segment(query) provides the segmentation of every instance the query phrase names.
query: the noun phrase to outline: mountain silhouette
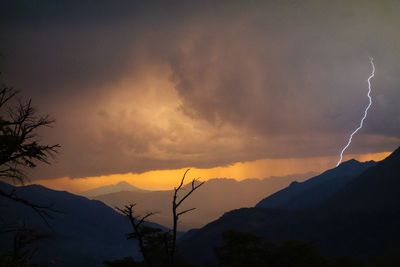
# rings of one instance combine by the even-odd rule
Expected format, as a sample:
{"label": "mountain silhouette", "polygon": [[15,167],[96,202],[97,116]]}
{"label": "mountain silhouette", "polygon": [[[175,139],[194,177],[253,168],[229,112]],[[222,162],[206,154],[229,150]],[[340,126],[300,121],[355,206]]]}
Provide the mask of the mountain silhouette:
{"label": "mountain silhouette", "polygon": [[134,186],[127,182],[123,181],[122,181],[116,184],[103,186],[89,190],[85,191],[81,193],[80,194],[84,196],[91,197],[113,193],[124,191],[143,192],[147,191]]}
{"label": "mountain silhouette", "polygon": [[[39,185],[32,185],[16,187],[0,182],[0,187],[3,191],[10,192],[15,189],[17,196],[39,205],[49,206],[63,213],[52,213],[53,218],[48,220],[52,229],[48,228],[40,217],[30,208],[19,203],[0,197],[1,206],[0,207],[2,223],[6,224],[23,223],[41,232],[45,232],[51,237],[39,243],[39,248],[35,256],[35,261],[51,262],[53,266],[103,266],[103,260],[117,259],[129,256],[140,257],[135,241],[126,241],[126,234],[132,231],[130,224],[126,218],[100,201],[90,199],[63,191],[52,190]],[[12,243],[12,236],[1,235],[0,245],[1,251],[7,251]],[[150,223],[151,226],[166,229],[158,225]]]}
{"label": "mountain silhouette", "polygon": [[[264,197],[288,185],[295,180],[301,181],[314,174],[310,173],[280,177],[274,177],[263,179],[249,179],[238,181],[232,179],[224,178],[210,179],[199,189],[197,194],[192,195],[184,204],[184,208],[190,208],[195,207],[196,211],[185,215],[180,221],[180,230],[186,230],[201,227],[207,223],[218,218],[226,212],[230,210],[245,207],[252,207]],[[107,204],[111,207],[122,206],[132,202],[137,203],[137,211],[141,213],[152,212],[157,212],[152,219],[155,222],[170,227],[171,221],[171,205],[173,190],[167,190],[163,191],[125,191],[92,197]]]}
{"label": "mountain silhouette", "polygon": [[356,178],[338,194],[329,201],[326,206],[335,211],[350,213],[396,213],[396,214],[400,212],[400,207],[399,203],[400,197],[400,148],[398,148],[384,160],[375,166]]}
{"label": "mountain silhouette", "polygon": [[[337,191],[317,205],[305,205],[301,203],[300,208],[287,208],[286,203],[294,204],[290,198],[278,203],[277,208],[263,208],[257,207],[234,210],[224,214],[221,218],[212,222],[195,232],[191,232],[188,238],[183,237],[180,246],[183,254],[190,260],[203,263],[209,263],[213,261],[213,251],[215,247],[221,244],[221,235],[228,230],[244,231],[258,235],[272,242],[277,243],[287,240],[301,240],[314,243],[326,256],[349,256],[365,258],[376,256],[388,252],[400,252],[400,232],[397,228],[400,224],[400,209],[398,205],[400,201],[400,149],[397,149],[387,158],[370,166],[349,181]],[[343,177],[351,177],[342,175],[337,178],[340,182]],[[350,160],[350,165],[359,164]],[[344,167],[338,166],[339,170],[347,166],[344,162]],[[353,173],[350,168],[349,173]],[[317,202],[322,200],[317,198]]]}
{"label": "mountain silhouette", "polygon": [[258,203],[255,207],[262,208],[269,208],[291,210],[315,207],[319,205],[328,199],[342,188],[367,169],[375,165],[375,162],[371,161],[362,163],[353,159],[342,163],[337,167],[324,172],[303,182],[292,182],[289,187],[283,189],[269,196]]}

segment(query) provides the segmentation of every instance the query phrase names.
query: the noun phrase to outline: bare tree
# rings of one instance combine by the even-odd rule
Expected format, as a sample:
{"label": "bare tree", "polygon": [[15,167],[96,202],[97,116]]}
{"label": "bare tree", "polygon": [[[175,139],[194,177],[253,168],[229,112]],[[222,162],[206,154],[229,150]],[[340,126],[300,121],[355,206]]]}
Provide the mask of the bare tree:
{"label": "bare tree", "polygon": [[[39,162],[45,163],[49,164],[49,159],[53,157],[60,146],[58,144],[52,145],[48,145],[42,144],[38,132],[42,127],[51,127],[54,121],[47,116],[38,116],[36,111],[32,105],[31,99],[24,101],[16,99],[18,92],[12,88],[2,85],[0,91],[0,180],[13,182],[11,183],[23,184],[29,180],[25,174],[25,170],[35,168]],[[53,212],[57,211],[48,206],[38,205],[17,196],[14,188],[10,192],[0,189],[0,196],[4,197],[10,200],[18,202],[30,207],[41,216],[48,226],[47,218],[51,217],[49,212]]]}
{"label": "bare tree", "polygon": [[[189,169],[187,169],[184,174],[180,182],[179,186],[174,188],[174,192],[172,200],[172,212],[173,224],[172,231],[166,232],[160,232],[161,230],[148,227],[143,225],[150,216],[154,215],[154,213],[148,213],[143,216],[136,216],[134,212],[134,208],[136,204],[132,204],[128,205],[123,208],[115,208],[128,218],[133,228],[133,233],[128,235],[128,239],[134,238],[134,239],[138,240],[140,250],[142,254],[146,266],[150,267],[153,266],[167,266],[174,267],[176,264],[176,258],[177,236],[179,218],[186,213],[195,210],[195,208],[191,208],[180,211],[179,208],[189,196],[201,186],[205,183],[203,182],[197,182],[199,179],[193,179],[191,183],[186,186],[184,186],[185,179]],[[149,238],[149,230],[150,232],[150,236],[156,232],[156,239],[157,239],[162,241],[164,254],[167,260],[161,264],[154,261],[149,251],[155,248],[146,244]],[[189,190],[180,198],[178,194],[187,189]],[[157,260],[161,262],[161,259]]]}
{"label": "bare tree", "polygon": [[36,111],[32,106],[32,100],[23,101],[19,100],[16,106],[5,105],[12,100],[18,92],[11,88],[6,87],[0,90],[0,179],[13,179],[13,182],[17,182],[23,184],[27,179],[23,169],[36,167],[37,162],[49,163],[49,157],[53,157],[60,145],[46,145],[40,144],[40,137],[37,132],[41,127],[51,127],[54,122],[47,116],[37,116]]}
{"label": "bare tree", "polygon": [[146,220],[148,218],[155,214],[153,213],[149,213],[139,218],[136,214],[135,216],[134,208],[136,205],[136,203],[127,205],[123,208],[116,208],[116,209],[128,218],[132,227],[133,231],[132,233],[128,234],[128,239],[136,239],[138,242],[139,247],[141,254],[142,252],[143,259],[147,267],[148,266],[152,266],[152,260],[150,256],[149,255],[145,242],[145,238],[143,228],[143,224]]}
{"label": "bare tree", "polygon": [[179,199],[179,193],[184,190],[185,190],[184,185],[186,175],[190,169],[187,169],[184,174],[178,187],[174,187],[174,192],[172,204],[173,223],[172,236],[172,243],[170,255],[170,266],[173,267],[175,266],[176,258],[176,244],[177,236],[178,222],[180,217],[184,214],[192,211],[197,208],[191,208],[180,211],[178,209],[187,198],[196,190],[204,184],[205,181],[196,183],[199,179],[194,178],[190,184],[190,190]]}

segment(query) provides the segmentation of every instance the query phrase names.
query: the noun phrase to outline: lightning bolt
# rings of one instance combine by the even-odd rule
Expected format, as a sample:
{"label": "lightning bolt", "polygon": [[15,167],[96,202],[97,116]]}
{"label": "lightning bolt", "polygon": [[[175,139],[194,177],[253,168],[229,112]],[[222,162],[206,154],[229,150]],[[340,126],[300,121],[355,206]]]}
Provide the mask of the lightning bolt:
{"label": "lightning bolt", "polygon": [[346,150],[350,145],[352,141],[353,136],[363,127],[364,120],[365,120],[368,114],[368,110],[369,110],[372,104],[371,91],[371,79],[374,77],[375,73],[375,66],[373,62],[373,58],[371,57],[370,56],[370,61],[372,69],[372,71],[370,75],[367,80],[368,86],[368,92],[367,97],[368,95],[369,102],[364,112],[364,115],[361,120],[359,125],[351,134],[346,145],[345,145],[340,154],[340,158],[336,166],[337,166],[341,163],[343,159],[343,155]]}

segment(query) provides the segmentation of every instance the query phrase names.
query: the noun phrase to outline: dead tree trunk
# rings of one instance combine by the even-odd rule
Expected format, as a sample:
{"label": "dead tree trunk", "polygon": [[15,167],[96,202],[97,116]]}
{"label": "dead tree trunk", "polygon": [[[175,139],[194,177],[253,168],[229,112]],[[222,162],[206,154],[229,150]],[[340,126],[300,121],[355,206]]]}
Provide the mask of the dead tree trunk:
{"label": "dead tree trunk", "polygon": [[197,189],[204,184],[204,182],[200,182],[196,184],[197,179],[193,179],[190,185],[190,189],[182,198],[178,200],[178,195],[180,191],[184,190],[183,187],[185,179],[189,169],[187,169],[184,174],[178,187],[174,187],[174,193],[172,203],[173,222],[172,237],[172,242],[170,254],[170,267],[175,267],[176,263],[176,243],[177,235],[178,223],[180,216],[188,212],[195,210],[197,208],[190,208],[182,211],[178,211],[178,209],[183,202]]}
{"label": "dead tree trunk", "polygon": [[180,211],[178,209],[185,200],[197,189],[205,183],[201,182],[195,183],[199,180],[194,178],[188,186],[189,190],[186,194],[179,198],[178,194],[186,189],[184,185],[186,174],[188,173],[189,169],[185,171],[185,172],[178,187],[175,187],[172,202],[172,210],[173,220],[172,235],[169,234],[172,232],[164,232],[161,236],[163,244],[163,248],[166,254],[166,260],[158,258],[153,260],[151,253],[151,246],[150,249],[146,243],[146,233],[142,230],[146,227],[142,226],[144,221],[155,213],[149,213],[142,217],[135,216],[134,211],[135,204],[128,205],[123,208],[115,208],[129,219],[133,229],[133,233],[128,235],[128,239],[132,238],[137,239],[140,251],[142,252],[144,262],[147,267],[160,266],[161,262],[163,266],[176,267],[176,258],[177,236],[178,224],[180,216],[188,212],[195,210],[195,207]]}
{"label": "dead tree trunk", "polygon": [[140,251],[142,254],[144,262],[146,266],[151,267],[152,265],[152,261],[148,254],[141,228],[142,225],[145,220],[151,216],[155,214],[153,213],[149,213],[141,217],[138,217],[134,215],[134,208],[136,205],[136,203],[128,205],[126,205],[123,209],[119,208],[115,208],[128,218],[131,224],[133,230],[133,234],[128,234],[128,239],[132,239],[133,238],[137,240],[138,242],[139,247]]}

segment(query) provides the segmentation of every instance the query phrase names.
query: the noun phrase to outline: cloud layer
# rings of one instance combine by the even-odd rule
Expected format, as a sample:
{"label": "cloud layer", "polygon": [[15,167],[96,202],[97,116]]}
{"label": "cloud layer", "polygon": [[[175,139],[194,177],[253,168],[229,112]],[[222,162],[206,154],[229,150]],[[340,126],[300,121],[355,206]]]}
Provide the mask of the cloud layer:
{"label": "cloud layer", "polygon": [[191,2],[162,1],[149,3],[126,1],[116,3],[104,2],[45,1],[21,4],[10,1],[1,5],[1,33],[2,70],[7,82],[21,89],[26,97],[32,97],[41,111],[51,114],[57,121],[55,128],[43,133],[45,141],[60,143],[63,147],[57,163],[37,170],[33,177],[79,177],[190,166],[207,167],[265,158],[288,158],[335,155],[339,152],[349,133],[356,126],[366,104],[366,80],[370,71],[368,56],[374,56],[377,69],[373,85],[373,105],[364,129],[356,138],[351,148],[352,153],[377,152],[396,148],[400,139],[400,112],[398,105],[400,98],[400,36],[398,32],[400,4],[394,0],[369,3],[358,1],[331,2],[327,1],[280,2],[206,1]]}

